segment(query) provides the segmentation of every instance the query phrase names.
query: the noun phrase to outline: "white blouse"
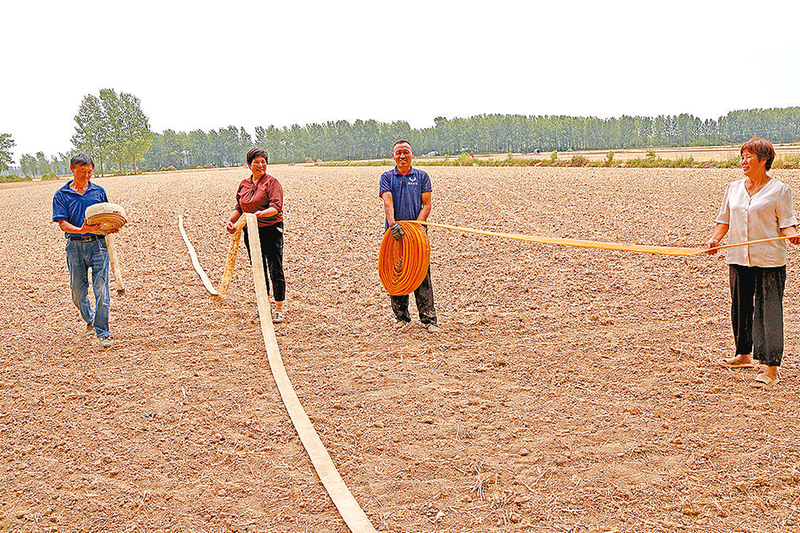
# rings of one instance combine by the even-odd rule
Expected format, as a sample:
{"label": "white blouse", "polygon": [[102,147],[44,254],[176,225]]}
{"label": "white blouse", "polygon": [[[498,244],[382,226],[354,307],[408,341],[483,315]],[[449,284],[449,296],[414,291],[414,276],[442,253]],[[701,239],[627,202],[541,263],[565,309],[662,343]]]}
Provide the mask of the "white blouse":
{"label": "white blouse", "polygon": [[[751,197],[746,190],[744,179],[730,183],[726,189],[720,211],[714,222],[729,225],[729,244],[769,238],[780,237],[780,229],[796,225],[798,221],[793,214],[791,191],[789,186],[772,177],[761,189]],[[726,249],[726,259],[729,264],[760,267],[777,267],[786,265],[786,241],[782,240]]]}

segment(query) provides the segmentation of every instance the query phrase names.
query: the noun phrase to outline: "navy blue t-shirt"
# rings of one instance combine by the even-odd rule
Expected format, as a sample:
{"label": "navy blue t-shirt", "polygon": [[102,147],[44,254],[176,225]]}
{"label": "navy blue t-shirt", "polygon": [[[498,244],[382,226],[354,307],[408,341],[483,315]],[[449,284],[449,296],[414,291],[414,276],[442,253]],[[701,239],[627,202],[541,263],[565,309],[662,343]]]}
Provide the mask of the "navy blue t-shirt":
{"label": "navy blue t-shirt", "polygon": [[[423,206],[421,194],[432,191],[431,180],[427,173],[412,167],[409,174],[404,176],[399,173],[397,166],[393,170],[383,173],[380,180],[380,189],[379,196],[388,191],[392,196],[394,207],[394,214],[395,220],[416,220]],[[385,221],[386,229],[389,221]]]}
{"label": "navy blue t-shirt", "polygon": [[[53,200],[53,222],[64,220],[79,228],[84,224],[86,208],[92,205],[108,201],[106,193],[102,187],[93,183],[90,181],[87,189],[82,196],[70,187],[71,181],[55,192]],[[76,234],[65,233],[65,238]],[[90,236],[96,234],[91,233],[87,233],[83,236]]]}

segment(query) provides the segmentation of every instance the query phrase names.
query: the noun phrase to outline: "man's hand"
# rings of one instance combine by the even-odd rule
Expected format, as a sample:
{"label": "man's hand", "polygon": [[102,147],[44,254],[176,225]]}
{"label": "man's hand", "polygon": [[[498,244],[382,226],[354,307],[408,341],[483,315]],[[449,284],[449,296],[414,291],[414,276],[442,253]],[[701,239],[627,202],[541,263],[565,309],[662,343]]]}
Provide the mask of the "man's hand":
{"label": "man's hand", "polygon": [[86,233],[102,234],[98,228],[98,224],[89,224],[84,218],[84,222],[77,232],[79,234],[88,234]]}
{"label": "man's hand", "polygon": [[390,228],[393,237],[396,241],[400,241],[402,238],[404,234],[404,232],[402,228],[399,224],[395,223]]}
{"label": "man's hand", "polygon": [[225,228],[227,232],[231,234],[235,233],[235,227],[234,223],[230,220],[229,219],[226,223]]}

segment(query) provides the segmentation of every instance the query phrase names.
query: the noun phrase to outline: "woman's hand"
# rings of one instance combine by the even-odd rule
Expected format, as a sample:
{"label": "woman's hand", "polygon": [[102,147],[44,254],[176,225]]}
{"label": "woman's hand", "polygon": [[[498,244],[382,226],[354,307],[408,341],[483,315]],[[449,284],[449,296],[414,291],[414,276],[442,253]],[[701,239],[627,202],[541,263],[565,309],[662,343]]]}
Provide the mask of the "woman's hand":
{"label": "woman's hand", "polygon": [[795,245],[800,244],[800,234],[796,226],[792,226],[785,228],[780,229],[781,235],[790,237],[789,242]]}
{"label": "woman's hand", "polygon": [[232,234],[235,232],[235,228],[234,224],[231,220],[227,220],[226,223],[225,228],[228,233]]}
{"label": "woman's hand", "polygon": [[707,246],[707,254],[712,255],[716,254],[721,241],[727,233],[730,225],[717,222],[716,224],[710,240],[708,241]]}

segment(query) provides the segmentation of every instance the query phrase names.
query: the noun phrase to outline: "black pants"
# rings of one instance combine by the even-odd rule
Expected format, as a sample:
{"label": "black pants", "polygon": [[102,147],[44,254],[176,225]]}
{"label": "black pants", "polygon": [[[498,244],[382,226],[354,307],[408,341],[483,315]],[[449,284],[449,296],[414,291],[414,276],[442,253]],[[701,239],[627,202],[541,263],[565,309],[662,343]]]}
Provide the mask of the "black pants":
{"label": "black pants", "polygon": [[[283,266],[283,221],[272,225],[258,228],[259,237],[259,241],[262,253],[262,261],[265,273],[268,273],[267,288],[269,294],[269,280],[272,283],[275,301],[285,301],[285,282]],[[252,257],[250,253],[249,239],[248,232],[244,231],[245,244],[252,266]]]}
{"label": "black pants", "polygon": [[772,268],[750,267],[730,264],[730,282],[732,302],[731,313],[733,330],[736,347],[736,354],[750,354],[752,349],[753,358],[768,366],[780,366],[784,349],[783,316],[782,300],[785,286],[786,266]]}
{"label": "black pants", "polygon": [[[430,271],[429,267],[427,274],[420,286],[414,291],[416,304],[421,322],[426,325],[430,324],[437,325],[437,318],[434,306],[434,302]],[[391,296],[392,309],[397,319],[409,322],[410,318],[408,307],[409,299],[409,295],[403,295],[401,296]]]}

